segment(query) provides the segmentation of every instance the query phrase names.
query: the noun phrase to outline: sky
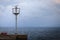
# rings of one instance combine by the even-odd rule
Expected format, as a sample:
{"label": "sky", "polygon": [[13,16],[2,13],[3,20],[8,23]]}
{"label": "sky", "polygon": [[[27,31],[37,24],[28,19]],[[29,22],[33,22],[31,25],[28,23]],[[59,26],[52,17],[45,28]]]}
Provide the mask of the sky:
{"label": "sky", "polygon": [[56,27],[60,26],[60,0],[0,0],[0,26],[3,27],[15,27],[15,16],[12,12],[12,8],[14,8],[17,4],[20,9],[20,14],[18,16],[18,20],[17,24],[18,22],[18,27]]}

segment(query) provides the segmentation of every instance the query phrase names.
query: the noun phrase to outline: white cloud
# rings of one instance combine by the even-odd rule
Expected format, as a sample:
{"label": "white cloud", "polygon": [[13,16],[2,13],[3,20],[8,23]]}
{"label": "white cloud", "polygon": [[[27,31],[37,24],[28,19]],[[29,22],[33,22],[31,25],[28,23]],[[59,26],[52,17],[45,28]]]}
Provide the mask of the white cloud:
{"label": "white cloud", "polygon": [[0,0],[0,2],[8,2],[12,0],[10,0]]}
{"label": "white cloud", "polygon": [[2,5],[0,5],[0,16],[2,16],[4,11],[4,6]]}

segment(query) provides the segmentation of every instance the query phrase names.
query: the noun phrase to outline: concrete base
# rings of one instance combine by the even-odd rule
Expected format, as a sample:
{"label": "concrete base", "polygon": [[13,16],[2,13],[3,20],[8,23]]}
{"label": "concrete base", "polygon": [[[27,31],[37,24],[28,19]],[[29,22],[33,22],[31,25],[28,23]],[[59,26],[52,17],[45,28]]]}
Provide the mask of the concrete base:
{"label": "concrete base", "polygon": [[27,35],[17,35],[16,38],[16,40],[27,40]]}
{"label": "concrete base", "polygon": [[0,40],[27,40],[27,35],[0,35]]}

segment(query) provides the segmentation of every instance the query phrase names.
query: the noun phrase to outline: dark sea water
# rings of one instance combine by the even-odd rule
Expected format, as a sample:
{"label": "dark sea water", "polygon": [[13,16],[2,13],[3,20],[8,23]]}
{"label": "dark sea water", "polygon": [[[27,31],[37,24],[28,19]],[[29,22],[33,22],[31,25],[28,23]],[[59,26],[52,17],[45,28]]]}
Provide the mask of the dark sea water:
{"label": "dark sea water", "polygon": [[[18,28],[18,34],[27,34],[28,36],[28,40],[60,40],[60,27],[21,27],[23,28]],[[1,27],[0,30],[0,32],[7,32],[9,34],[14,34],[15,32],[15,28],[11,27],[10,28],[6,27]]]}

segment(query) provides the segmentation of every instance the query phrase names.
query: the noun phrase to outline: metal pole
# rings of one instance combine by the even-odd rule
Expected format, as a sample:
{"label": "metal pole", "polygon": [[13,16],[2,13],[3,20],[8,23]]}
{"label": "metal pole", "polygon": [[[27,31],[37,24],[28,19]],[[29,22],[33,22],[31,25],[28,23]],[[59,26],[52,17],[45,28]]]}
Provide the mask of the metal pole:
{"label": "metal pole", "polygon": [[17,34],[17,14],[16,17],[16,25],[15,23],[16,27],[16,36]]}

